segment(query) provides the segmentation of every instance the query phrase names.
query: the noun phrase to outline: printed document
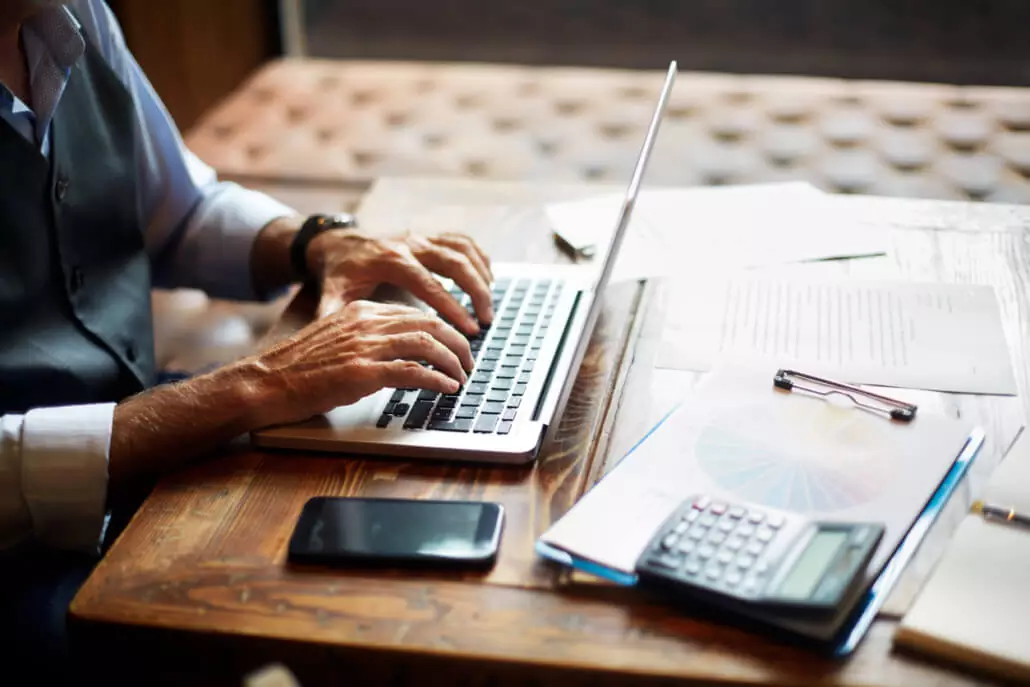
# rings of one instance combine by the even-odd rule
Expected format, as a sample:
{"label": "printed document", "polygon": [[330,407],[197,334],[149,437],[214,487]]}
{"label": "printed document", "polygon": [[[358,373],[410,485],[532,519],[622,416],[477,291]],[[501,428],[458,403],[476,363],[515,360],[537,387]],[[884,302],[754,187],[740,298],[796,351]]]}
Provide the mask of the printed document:
{"label": "printed document", "polygon": [[993,287],[944,284],[854,280],[749,272],[714,283],[700,283],[694,288],[678,282],[669,290],[677,295],[667,309],[658,367],[700,371],[708,370],[718,361],[757,361],[852,383],[952,392],[1014,395],[1018,391]]}
{"label": "printed document", "polygon": [[[805,182],[685,189],[647,189],[640,194],[612,277],[613,281],[661,276],[702,268],[743,268],[839,258],[886,254],[890,240],[884,225],[856,220],[838,211],[834,199]],[[593,260],[600,262],[616,223],[623,198],[622,194],[548,205],[545,210],[556,234],[573,247],[596,249]]]}

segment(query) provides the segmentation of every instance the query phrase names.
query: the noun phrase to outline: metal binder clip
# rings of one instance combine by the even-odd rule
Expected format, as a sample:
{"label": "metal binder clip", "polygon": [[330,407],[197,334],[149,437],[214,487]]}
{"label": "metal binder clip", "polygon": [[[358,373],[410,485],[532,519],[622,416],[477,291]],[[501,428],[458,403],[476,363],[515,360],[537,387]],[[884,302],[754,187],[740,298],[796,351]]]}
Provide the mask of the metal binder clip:
{"label": "metal binder clip", "polygon": [[915,418],[917,406],[868,391],[855,386],[833,381],[792,370],[781,369],[776,372],[774,379],[774,386],[779,389],[790,391],[798,390],[822,397],[828,397],[836,394],[844,396],[856,406],[888,417],[899,422],[909,422]]}

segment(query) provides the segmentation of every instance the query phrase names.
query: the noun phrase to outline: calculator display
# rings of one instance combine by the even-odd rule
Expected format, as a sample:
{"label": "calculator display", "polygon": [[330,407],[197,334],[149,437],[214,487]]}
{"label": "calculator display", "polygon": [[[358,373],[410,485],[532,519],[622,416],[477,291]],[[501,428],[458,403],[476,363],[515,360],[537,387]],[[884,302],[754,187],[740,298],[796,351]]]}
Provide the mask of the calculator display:
{"label": "calculator display", "polygon": [[797,560],[777,591],[777,596],[790,599],[806,599],[811,596],[823,575],[849,537],[849,532],[842,530],[820,530],[813,536],[805,550]]}

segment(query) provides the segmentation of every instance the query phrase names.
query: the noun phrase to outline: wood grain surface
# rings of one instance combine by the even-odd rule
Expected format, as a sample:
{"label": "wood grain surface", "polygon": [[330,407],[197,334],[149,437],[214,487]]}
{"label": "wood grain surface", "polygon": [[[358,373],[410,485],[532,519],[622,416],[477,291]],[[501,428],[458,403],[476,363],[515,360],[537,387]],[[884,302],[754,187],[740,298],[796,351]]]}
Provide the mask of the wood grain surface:
{"label": "wood grain surface", "polygon": [[[894,617],[881,618],[851,660],[839,663],[747,632],[699,613],[674,610],[636,591],[588,583],[537,559],[532,548],[535,537],[561,514],[697,381],[698,374],[653,367],[666,310],[680,283],[621,284],[606,294],[604,312],[556,439],[532,467],[512,468],[264,452],[238,445],[199,467],[170,476],[161,483],[80,592],[71,607],[75,636],[109,682],[134,682],[146,670],[147,684],[237,684],[244,672],[276,660],[288,664],[306,684],[459,685],[540,684],[953,685],[979,684],[978,679],[891,652]],[[509,514],[498,565],[486,575],[295,569],[285,563],[286,543],[303,502],[324,494],[485,499],[504,502]],[[993,284],[997,288],[1021,391],[1028,389],[1024,346],[1027,336],[1026,221],[1012,210],[952,203],[907,203],[870,198],[841,200],[852,209],[893,225],[893,255],[886,259],[827,265],[828,269],[882,276]],[[565,260],[555,248],[541,206],[543,202],[609,190],[604,187],[524,185],[423,179],[379,181],[360,208],[363,224],[385,233],[436,226],[474,233],[498,260]],[[912,570],[915,577],[899,589],[895,613],[902,609],[942,549],[950,526],[1026,415],[1018,399],[934,395],[941,408],[980,419],[996,445],[989,446]],[[288,315],[303,320],[306,305],[301,297]]]}

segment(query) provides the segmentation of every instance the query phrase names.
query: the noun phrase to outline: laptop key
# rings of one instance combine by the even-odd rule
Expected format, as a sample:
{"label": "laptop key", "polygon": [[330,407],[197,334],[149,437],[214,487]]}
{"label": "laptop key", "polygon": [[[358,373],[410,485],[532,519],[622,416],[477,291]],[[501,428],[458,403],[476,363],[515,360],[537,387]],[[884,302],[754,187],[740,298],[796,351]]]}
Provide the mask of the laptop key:
{"label": "laptop key", "polygon": [[513,396],[520,396],[524,395],[528,384],[520,383],[521,384],[516,384],[514,388],[511,392]]}
{"label": "laptop key", "polygon": [[450,422],[451,417],[454,413],[454,410],[450,408],[437,408],[430,417],[430,419],[436,422]]}
{"label": "laptop key", "polygon": [[504,403],[507,399],[509,394],[507,391],[499,390],[491,390],[486,396],[486,401],[491,402]]}
{"label": "laptop key", "polygon": [[460,405],[463,407],[468,407],[477,408],[483,401],[483,395],[474,395],[472,396],[467,396],[462,399]]}
{"label": "laptop key", "polygon": [[521,372],[518,377],[518,383],[528,383],[531,376],[529,372]]}
{"label": "laptop key", "polygon": [[410,406],[406,403],[399,403],[394,407],[393,412],[394,416],[398,417],[402,417],[406,415],[409,411]]}
{"label": "laptop key", "polygon": [[531,341],[531,337],[527,335],[519,335],[512,338],[509,342],[514,346],[524,346],[529,345]]}
{"label": "laptop key", "polygon": [[467,386],[466,391],[466,395],[480,395],[485,394],[488,389],[486,384],[478,383],[472,383]]}
{"label": "laptop key", "polygon": [[459,398],[457,395],[446,395],[441,397],[437,404],[437,408],[453,408],[457,405]]}
{"label": "laptop key", "polygon": [[420,401],[435,401],[439,395],[439,392],[428,390],[424,390],[419,393],[417,400]]}
{"label": "laptop key", "polygon": [[463,432],[469,432],[472,428],[473,424],[471,419],[455,419],[454,421],[448,422],[436,421],[429,424],[427,429],[440,431]]}
{"label": "laptop key", "polygon": [[502,367],[513,367],[515,368],[519,367],[521,360],[518,356],[507,356],[501,364]]}
{"label": "laptop key", "polygon": [[526,360],[523,365],[522,368],[524,371],[529,372],[533,371],[535,362],[535,358],[532,360]]}
{"label": "laptop key", "polygon": [[476,366],[475,370],[478,372],[494,372],[496,369],[496,363],[485,361]]}
{"label": "laptop key", "polygon": [[492,433],[497,425],[498,419],[498,415],[481,415],[477,420],[474,427],[474,433]]}
{"label": "laptop key", "polygon": [[508,399],[507,403],[507,407],[516,409],[519,408],[522,398],[521,396],[513,396]]}
{"label": "laptop key", "polygon": [[515,418],[517,413],[517,409],[513,408],[506,408],[502,413],[501,417],[502,421],[513,421]]}
{"label": "laptop key", "polygon": [[425,424],[433,408],[432,402],[428,401],[417,401],[413,406],[404,423],[403,427],[406,429],[415,429],[422,428]]}
{"label": "laptop key", "polygon": [[516,368],[512,367],[503,368],[495,374],[495,380],[510,379],[514,379],[516,374]]}
{"label": "laptop key", "polygon": [[403,401],[406,392],[402,389],[396,389],[393,393],[390,399],[391,402],[399,402]]}
{"label": "laptop key", "polygon": [[471,382],[475,384],[489,384],[492,376],[490,372],[476,371],[471,378]]}
{"label": "laptop key", "polygon": [[476,415],[477,407],[473,407],[461,406],[455,415],[455,420],[469,420],[473,419]]}
{"label": "laptop key", "polygon": [[386,428],[389,424],[393,416],[389,414],[384,413],[378,420],[376,426],[379,428]]}
{"label": "laptop key", "polygon": [[487,351],[483,356],[483,360],[489,362],[494,362],[499,361],[501,357],[501,353],[497,351]]}
{"label": "laptop key", "polygon": [[503,435],[507,435],[511,430],[512,422],[507,421],[503,421],[498,424],[497,429],[497,434]]}
{"label": "laptop key", "polygon": [[385,406],[382,412],[385,415],[393,415],[393,413],[396,403],[390,400]]}
{"label": "laptop key", "polygon": [[483,405],[480,412],[485,415],[498,415],[502,413],[504,409],[504,403],[503,402],[488,402]]}
{"label": "laptop key", "polygon": [[491,390],[498,391],[508,391],[512,389],[513,385],[513,379],[497,379],[492,383]]}

